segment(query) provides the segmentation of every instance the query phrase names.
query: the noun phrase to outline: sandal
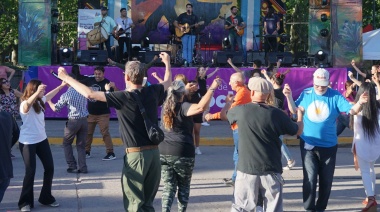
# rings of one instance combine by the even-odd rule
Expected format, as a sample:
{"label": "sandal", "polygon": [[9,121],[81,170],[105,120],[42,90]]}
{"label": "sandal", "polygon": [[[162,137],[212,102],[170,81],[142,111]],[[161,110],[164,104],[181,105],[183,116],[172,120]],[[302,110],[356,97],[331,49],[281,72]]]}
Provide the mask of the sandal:
{"label": "sandal", "polygon": [[377,210],[377,203],[375,199],[376,198],[372,196],[370,197],[365,198],[369,200],[368,201],[365,208],[362,209],[362,212],[376,212]]}

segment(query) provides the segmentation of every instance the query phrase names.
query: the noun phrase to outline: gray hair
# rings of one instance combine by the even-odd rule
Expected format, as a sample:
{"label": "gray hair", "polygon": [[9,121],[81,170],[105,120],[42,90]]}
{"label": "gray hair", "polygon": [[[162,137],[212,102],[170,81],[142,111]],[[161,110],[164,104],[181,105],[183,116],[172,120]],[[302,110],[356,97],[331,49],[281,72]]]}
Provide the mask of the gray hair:
{"label": "gray hair", "polygon": [[130,61],[126,63],[125,68],[125,74],[129,77],[131,82],[136,85],[142,85],[143,80],[145,73],[145,64],[138,61]]}

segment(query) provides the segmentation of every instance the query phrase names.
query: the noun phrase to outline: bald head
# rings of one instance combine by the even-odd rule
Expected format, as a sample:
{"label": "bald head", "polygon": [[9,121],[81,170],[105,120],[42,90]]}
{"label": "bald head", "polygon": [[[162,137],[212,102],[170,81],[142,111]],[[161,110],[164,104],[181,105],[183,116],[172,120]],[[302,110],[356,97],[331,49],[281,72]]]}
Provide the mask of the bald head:
{"label": "bald head", "polygon": [[245,78],[243,74],[244,73],[238,72],[233,74],[232,74],[230,79],[231,81],[235,81],[241,83],[243,83],[244,85]]}

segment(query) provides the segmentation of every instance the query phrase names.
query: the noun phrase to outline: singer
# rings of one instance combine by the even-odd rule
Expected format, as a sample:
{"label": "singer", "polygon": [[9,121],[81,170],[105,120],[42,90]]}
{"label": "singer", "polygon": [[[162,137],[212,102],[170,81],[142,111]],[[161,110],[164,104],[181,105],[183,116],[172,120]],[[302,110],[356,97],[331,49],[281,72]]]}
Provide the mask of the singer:
{"label": "singer", "polygon": [[[131,18],[127,17],[127,12],[126,8],[121,8],[120,11],[121,16],[116,19],[117,29],[115,33],[118,40],[118,45],[119,45],[117,61],[122,64],[125,64],[131,57],[131,47],[132,49],[131,42],[131,38],[132,34],[131,31],[135,26],[133,23]],[[124,45],[126,45],[127,52],[128,56],[126,58],[124,55]]]}
{"label": "singer", "polygon": [[192,66],[193,50],[194,48],[196,35],[195,34],[195,29],[201,24],[198,24],[198,18],[197,16],[193,14],[193,5],[189,3],[187,4],[186,5],[186,12],[179,15],[173,24],[175,27],[181,30],[181,32],[185,32],[186,30],[187,29],[183,26],[187,24],[190,26],[190,31],[182,36],[182,46],[183,44],[182,52],[182,56],[184,59],[184,66],[190,67]]}
{"label": "singer", "polygon": [[110,44],[110,36],[108,35],[114,35],[114,31],[115,31],[117,26],[116,25],[115,21],[109,16],[108,15],[108,8],[106,7],[102,7],[101,10],[101,16],[96,16],[95,19],[94,27],[102,27],[107,33],[107,40],[102,43],[99,44],[99,48],[100,50],[104,50],[104,45],[102,44],[105,44],[107,50],[108,56],[108,58],[112,58],[112,54]]}

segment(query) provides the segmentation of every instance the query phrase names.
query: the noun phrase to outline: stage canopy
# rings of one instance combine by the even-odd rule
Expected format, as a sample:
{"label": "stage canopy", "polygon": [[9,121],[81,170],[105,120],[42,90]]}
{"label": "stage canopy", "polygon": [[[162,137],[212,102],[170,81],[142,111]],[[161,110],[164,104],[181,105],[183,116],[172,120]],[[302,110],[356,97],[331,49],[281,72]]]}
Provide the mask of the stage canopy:
{"label": "stage canopy", "polygon": [[380,29],[379,29],[364,33],[363,34],[363,60],[380,60]]}

